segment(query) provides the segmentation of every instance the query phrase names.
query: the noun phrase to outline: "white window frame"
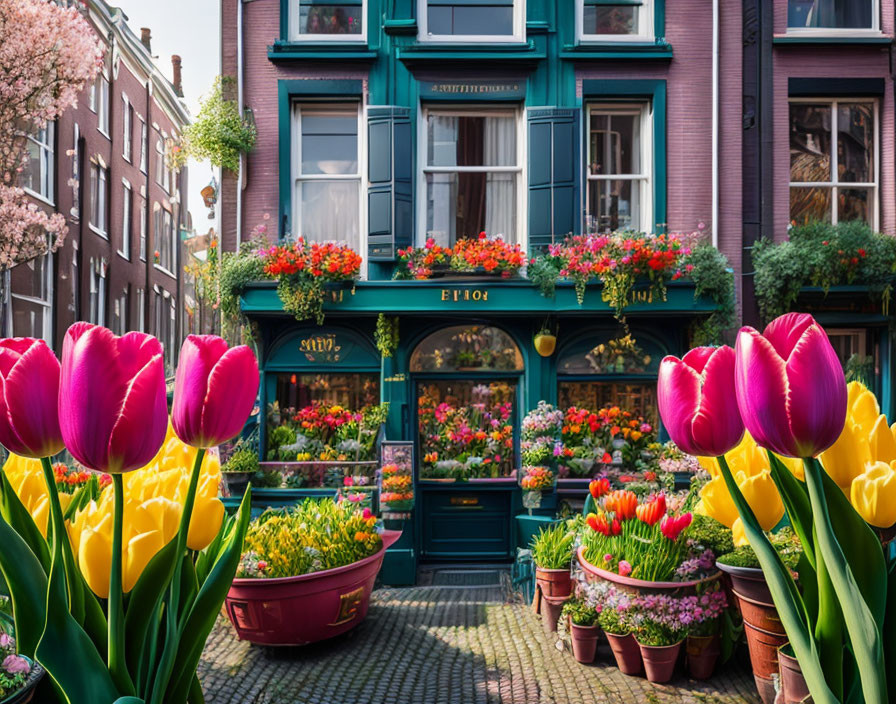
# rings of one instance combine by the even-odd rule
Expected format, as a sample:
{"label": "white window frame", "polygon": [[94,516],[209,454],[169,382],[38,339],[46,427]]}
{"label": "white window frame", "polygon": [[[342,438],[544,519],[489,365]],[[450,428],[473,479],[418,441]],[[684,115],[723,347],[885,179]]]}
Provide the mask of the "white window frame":
{"label": "white window frame", "polygon": [[76,121],[73,125],[73,132],[72,167],[72,202],[71,215],[76,218],[80,219],[80,214],[81,164],[80,129],[79,125]]}
{"label": "white window frame", "polygon": [[[366,119],[366,109],[360,102],[329,102],[295,101],[292,106],[292,162],[291,171],[293,175],[292,192],[293,201],[292,214],[292,230],[294,235],[302,235],[302,203],[300,185],[305,182],[326,182],[339,181],[356,182],[358,186],[358,211],[359,241],[362,255],[367,251],[367,230],[366,195],[368,183],[366,176],[367,170],[366,155],[367,151],[365,123]],[[301,173],[302,158],[301,147],[302,130],[301,115],[303,110],[342,110],[349,113],[352,107],[357,113],[357,157],[358,171],[353,174],[313,174],[305,175]],[[364,257],[361,276],[366,277],[366,257]]]}
{"label": "white window frame", "polygon": [[641,30],[638,34],[625,35],[613,34],[584,34],[584,12],[585,0],[576,0],[576,35],[579,42],[583,44],[594,43],[637,42],[651,41],[655,38],[654,23],[654,0],[643,0],[643,4],[638,8],[638,25]]}
{"label": "white window frame", "polygon": [[96,260],[91,257],[90,262],[89,318],[91,323],[105,326],[106,322],[106,263],[105,259]]}
{"label": "white window frame", "polygon": [[166,164],[166,140],[161,132],[158,132],[155,147],[156,158],[157,160],[154,177],[156,183],[168,194],[169,190],[167,186],[168,172]]}
{"label": "white window frame", "polygon": [[[639,201],[640,205],[639,220],[639,229],[644,232],[653,232],[655,228],[653,221],[654,204],[653,185],[654,174],[653,113],[652,105],[649,101],[639,102],[611,102],[600,101],[587,103],[585,126],[585,142],[586,178],[584,203],[586,224],[591,216],[592,210],[590,202],[590,181],[613,181],[628,180],[640,182]],[[640,174],[592,174],[590,169],[591,159],[590,147],[591,143],[591,118],[593,114],[626,115],[631,116],[640,115]]]}
{"label": "white window frame", "polygon": [[137,325],[136,330],[142,332],[146,332],[146,317],[145,306],[146,302],[145,289],[141,288],[136,289],[137,307]]}
{"label": "white window frame", "polygon": [[491,43],[502,42],[511,43],[525,41],[526,7],[526,0],[513,0],[513,33],[509,35],[430,35],[427,28],[428,14],[428,0],[417,0],[418,34],[418,41],[424,42],[447,43]]}
{"label": "white window frame", "polygon": [[[795,27],[787,26],[786,34],[796,36],[814,36],[819,37],[823,36],[840,37],[866,37],[870,35],[880,35],[882,31],[881,26],[881,0],[872,0],[872,27],[866,28],[809,27]],[[785,0],[785,18],[789,13],[789,6],[790,0]]]}
{"label": "white window frame", "polygon": [[140,121],[141,125],[140,148],[140,160],[139,167],[141,172],[145,174],[147,173],[148,161],[147,154],[148,138],[148,128],[145,120],[141,118]]}
{"label": "white window frame", "polygon": [[[103,238],[108,239],[109,217],[109,169],[96,162],[91,162],[90,187],[91,185],[90,201],[89,224],[90,229]],[[97,172],[97,177],[95,182],[92,174],[95,168]],[[102,223],[97,222],[98,217],[102,215]],[[100,194],[102,194],[102,207],[100,207]],[[96,201],[96,211],[93,209]]]}
{"label": "white window frame", "polygon": [[289,0],[288,34],[290,42],[320,42],[348,44],[366,44],[368,35],[368,0],[362,0],[361,10],[362,14],[362,32],[358,34],[300,34],[298,25],[300,0]]}
{"label": "white window frame", "polygon": [[[504,107],[493,105],[459,104],[455,106],[420,105],[418,113],[417,166],[417,246],[422,246],[429,236],[427,229],[427,193],[426,174],[431,173],[516,173],[516,207],[515,217],[516,229],[514,233],[501,233],[507,243],[519,243],[523,251],[528,251],[527,202],[523,188],[525,181],[526,148],[525,111],[513,106]],[[516,166],[428,166],[428,120],[430,115],[493,117],[513,117],[516,131]],[[487,233],[493,237],[499,233]]]}
{"label": "white window frame", "polygon": [[106,137],[111,139],[110,132],[110,82],[105,70],[104,70],[97,75],[94,87],[91,92],[92,102],[91,108],[97,115],[97,130]]}
{"label": "white window frame", "polygon": [[140,227],[139,231],[140,235],[139,246],[139,257],[142,261],[146,261],[147,253],[147,228],[148,206],[146,197],[142,197],[140,205]]}
{"label": "white window frame", "polygon": [[[880,205],[880,106],[878,99],[858,98],[842,98],[819,97],[815,98],[790,98],[788,102],[788,129],[790,122],[790,104],[822,104],[830,107],[832,112],[831,123],[831,156],[830,165],[832,181],[795,182],[788,179],[787,201],[790,202],[790,189],[796,187],[812,188],[823,187],[831,189],[831,224],[838,224],[838,203],[837,194],[838,188],[857,189],[865,188],[871,191],[869,207],[872,217],[868,225],[875,231],[879,229]],[[872,136],[873,142],[873,182],[839,182],[837,145],[839,139],[838,116],[838,103],[859,104],[872,104],[874,125]],[[790,222],[790,213],[788,209],[788,222]]]}
{"label": "white window frame", "polygon": [[122,234],[121,247],[118,253],[125,259],[130,260],[132,234],[133,214],[133,190],[130,183],[126,179],[122,179]]}
{"label": "white window frame", "polygon": [[[40,190],[34,190],[29,187],[22,187],[29,195],[51,205],[55,205],[55,190],[54,186],[55,174],[55,122],[51,121],[35,134],[29,133],[25,135],[28,141],[37,145],[40,155],[41,171],[39,175]],[[44,185],[46,185],[46,193],[44,193]]]}
{"label": "white window frame", "polygon": [[113,314],[116,325],[114,332],[118,335],[124,335],[128,330],[128,316],[129,292],[126,285],[114,302]]}
{"label": "white window frame", "polygon": [[[15,293],[11,288],[11,269],[2,274],[5,278],[5,288],[9,293],[9,303],[6,307],[7,316],[6,328],[11,336],[13,333],[13,326],[14,306],[16,300],[40,306],[43,314],[42,328],[44,332],[44,340],[52,349],[53,343],[53,326],[54,322],[53,309],[54,286],[53,267],[53,254],[49,252],[41,257],[43,261],[47,299]],[[18,266],[28,266],[30,262],[24,262]]]}
{"label": "white window frame", "polygon": [[122,94],[123,108],[122,118],[123,132],[122,156],[129,164],[132,160],[132,109],[127,95]]}

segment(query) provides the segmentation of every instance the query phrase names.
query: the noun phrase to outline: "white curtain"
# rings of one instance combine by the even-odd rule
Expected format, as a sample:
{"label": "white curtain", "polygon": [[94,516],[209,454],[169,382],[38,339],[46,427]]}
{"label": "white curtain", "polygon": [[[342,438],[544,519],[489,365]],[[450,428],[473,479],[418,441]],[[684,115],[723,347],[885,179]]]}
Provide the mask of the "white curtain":
{"label": "white curtain", "polygon": [[298,195],[301,205],[301,226],[298,232],[293,232],[294,236],[302,235],[306,241],[313,242],[335,241],[346,244],[357,252],[361,251],[361,231],[359,219],[359,182],[354,180],[342,180],[338,181],[307,181],[299,182]]}
{"label": "white curtain", "polygon": [[[501,235],[508,241],[516,241],[515,214],[516,208],[515,191],[516,173],[490,173],[487,178],[486,187],[486,232],[491,236]],[[487,117],[485,121],[484,150],[484,164],[495,165],[507,166],[516,165],[515,119],[508,117]]]}

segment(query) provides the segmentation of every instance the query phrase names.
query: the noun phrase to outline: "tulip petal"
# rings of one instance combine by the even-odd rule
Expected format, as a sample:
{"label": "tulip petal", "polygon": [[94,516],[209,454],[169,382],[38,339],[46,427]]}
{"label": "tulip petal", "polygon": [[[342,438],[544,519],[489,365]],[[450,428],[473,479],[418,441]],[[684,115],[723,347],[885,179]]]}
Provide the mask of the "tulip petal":
{"label": "tulip petal", "polygon": [[208,378],[208,391],[202,410],[202,434],[207,443],[206,447],[217,445],[234,437],[241,431],[254,406],[258,394],[259,378],[258,365],[255,356],[247,346],[239,346],[230,349],[217,361]]}
{"label": "tulip petal", "polygon": [[151,358],[131,380],[124,395],[119,415],[109,437],[108,451],[110,459],[118,465],[114,468],[110,467],[107,471],[126,472],[144,466],[156,455],[165,437],[168,419],[165,386],[164,361],[160,353]]}
{"label": "tulip petal", "polygon": [[209,390],[209,378],[215,365],[228,350],[228,345],[222,338],[210,335],[190,335],[185,340],[181,348],[178,366],[176,374],[172,418],[174,429],[179,438],[188,444],[192,444],[203,435],[203,413]]}
{"label": "tulip petal", "polygon": [[786,405],[788,382],[785,363],[770,341],[750,327],[745,327],[739,332],[736,343],[736,357],[735,380],[737,401],[741,416],[747,430],[758,444],[785,456],[796,456],[792,441]]}
{"label": "tulip petal", "polygon": [[4,380],[0,375],[0,443],[16,454],[34,458],[47,457],[57,454],[63,447],[57,406],[60,380],[60,363],[45,342],[34,340],[8,371]]}
{"label": "tulip petal", "polygon": [[887,424],[887,417],[880,414],[870,433],[871,460],[883,462],[888,464],[896,459],[896,441],[890,428]]}
{"label": "tulip petal", "polygon": [[684,452],[694,455],[704,455],[709,453],[702,452],[694,445],[691,433],[691,422],[700,405],[701,391],[699,373],[685,363],[673,356],[667,356],[661,362],[658,376],[657,393],[658,408],[665,427],[671,438]]}
{"label": "tulip petal", "polygon": [[834,444],[842,431],[845,423],[847,406],[847,388],[841,364],[822,328],[816,324],[812,324],[805,330],[793,349],[786,365],[788,384],[786,407],[795,450],[800,457],[814,456]]}
{"label": "tulip petal", "polygon": [[780,357],[784,360],[788,360],[794,348],[806,330],[816,323],[811,315],[803,313],[788,313],[780,316],[768,324],[763,333],[763,337],[770,342]]}
{"label": "tulip petal", "polygon": [[704,362],[702,392],[698,408],[691,421],[691,436],[701,451],[699,454],[710,456],[719,456],[739,444],[744,434],[744,426],[736,402],[736,396],[732,394],[735,366],[735,354],[733,349],[727,346],[722,346],[714,350]]}
{"label": "tulip petal", "polygon": [[719,348],[705,346],[693,348],[684,355],[681,361],[694,370],[699,374],[703,373],[705,366]]}

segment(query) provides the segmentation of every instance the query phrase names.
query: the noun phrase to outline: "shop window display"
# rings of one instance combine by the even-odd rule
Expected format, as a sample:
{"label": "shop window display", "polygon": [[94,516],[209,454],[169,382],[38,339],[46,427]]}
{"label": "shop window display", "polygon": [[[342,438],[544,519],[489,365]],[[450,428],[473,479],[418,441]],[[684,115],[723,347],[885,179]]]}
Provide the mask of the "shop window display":
{"label": "shop window display", "polygon": [[521,371],[523,367],[522,357],[516,344],[507,333],[495,327],[478,325],[448,327],[429,336],[417,347],[411,358],[410,367],[411,372],[441,372],[464,371],[482,372],[491,371]]}

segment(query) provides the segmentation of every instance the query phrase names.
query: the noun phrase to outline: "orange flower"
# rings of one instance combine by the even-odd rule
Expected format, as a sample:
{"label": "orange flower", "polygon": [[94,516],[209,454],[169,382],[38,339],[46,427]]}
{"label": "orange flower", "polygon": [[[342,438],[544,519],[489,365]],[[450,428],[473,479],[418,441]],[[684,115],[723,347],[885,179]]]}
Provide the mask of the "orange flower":
{"label": "orange flower", "polygon": [[666,502],[664,494],[661,494],[652,501],[645,504],[641,504],[636,507],[636,514],[638,519],[651,526],[655,525],[665,514],[666,510]]}
{"label": "orange flower", "polygon": [[590,482],[589,489],[591,496],[596,500],[610,491],[610,481],[605,477],[603,478],[594,480]]}
{"label": "orange flower", "polygon": [[633,492],[626,490],[616,490],[607,495],[604,505],[607,510],[613,512],[618,519],[623,521],[634,518],[636,514],[636,509],[638,502],[637,496]]}

